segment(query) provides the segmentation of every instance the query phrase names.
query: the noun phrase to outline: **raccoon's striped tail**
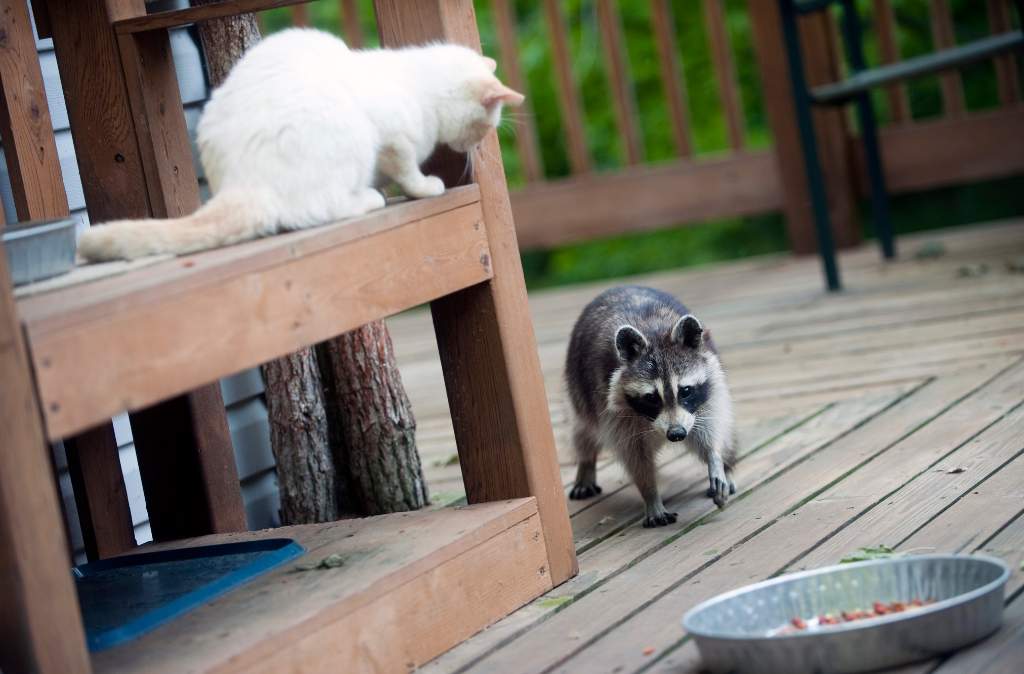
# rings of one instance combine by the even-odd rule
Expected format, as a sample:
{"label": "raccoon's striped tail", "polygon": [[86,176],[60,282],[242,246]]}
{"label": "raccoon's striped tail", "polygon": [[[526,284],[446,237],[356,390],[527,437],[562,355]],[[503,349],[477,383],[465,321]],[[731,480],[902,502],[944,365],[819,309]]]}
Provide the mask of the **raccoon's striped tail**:
{"label": "raccoon's striped tail", "polygon": [[257,238],[273,233],[275,222],[269,210],[261,206],[261,200],[254,195],[241,190],[226,190],[218,193],[191,215],[177,218],[157,219],[120,220],[92,227],[81,234],[78,240],[78,252],[86,261],[95,262],[123,259],[130,260],[150,255],[165,254],[180,255],[229,245]]}

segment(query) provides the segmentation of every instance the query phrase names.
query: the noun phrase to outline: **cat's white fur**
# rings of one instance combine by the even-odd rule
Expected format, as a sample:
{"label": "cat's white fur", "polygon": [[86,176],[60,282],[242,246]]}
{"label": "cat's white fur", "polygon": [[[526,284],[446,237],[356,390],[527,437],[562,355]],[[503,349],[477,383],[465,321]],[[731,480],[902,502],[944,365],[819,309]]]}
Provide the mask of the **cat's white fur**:
{"label": "cat's white fur", "polygon": [[184,254],[357,216],[386,205],[376,187],[393,180],[410,197],[439,196],[445,189],[439,177],[422,175],[419,166],[441,143],[463,153],[473,148],[499,121],[503,104],[519,105],[524,97],[501,84],[493,74],[495,62],[463,46],[440,44],[395,50],[350,51],[340,39],[316,30],[290,29],[267,38],[245,54],[207,103],[198,127],[199,153],[214,196],[191,216],[160,220],[122,220],[91,228],[79,237],[78,252],[87,260],[131,259],[159,253]]}

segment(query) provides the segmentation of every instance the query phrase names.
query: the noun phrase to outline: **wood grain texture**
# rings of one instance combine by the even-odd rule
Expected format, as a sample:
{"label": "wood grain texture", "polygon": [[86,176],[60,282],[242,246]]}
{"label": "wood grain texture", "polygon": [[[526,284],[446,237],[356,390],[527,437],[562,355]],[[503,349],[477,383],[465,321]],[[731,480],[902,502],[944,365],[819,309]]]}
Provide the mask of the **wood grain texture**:
{"label": "wood grain texture", "polygon": [[[494,270],[493,279],[431,304],[461,464],[470,502],[529,496],[536,497],[545,539],[552,582],[558,584],[575,575],[577,568],[544,387],[526,295],[513,219],[496,134],[491,133],[473,156],[474,178],[480,189],[482,214]],[[382,45],[395,46],[442,38],[480,50],[473,5],[469,0],[417,2],[395,0],[377,0],[375,4]]]}
{"label": "wood grain texture", "polygon": [[[1019,133],[1024,126],[1024,110],[1014,107],[972,114],[963,118],[926,121],[880,130],[880,143],[887,186],[893,192],[908,192],[1003,177],[1020,173],[1024,168],[1024,134]],[[862,194],[867,194],[861,151],[857,143],[852,148]]]}
{"label": "wood grain texture", "polygon": [[712,61],[718,85],[719,93],[726,119],[731,149],[738,151],[744,148],[744,116],[737,83],[734,62],[722,5],[724,0],[703,0],[704,13],[711,50]]}
{"label": "wood grain texture", "polygon": [[[516,91],[526,94],[526,84],[520,68],[516,28],[516,18],[514,4],[511,0],[494,0],[493,5],[500,57],[500,71],[507,84]],[[516,125],[515,141],[526,183],[541,181],[544,177],[536,127],[528,95],[514,120]]]}
{"label": "wood grain texture", "polygon": [[347,44],[350,48],[357,49],[363,48],[365,43],[359,12],[359,5],[358,0],[339,0],[340,12],[344,37]]}
{"label": "wood grain texture", "polygon": [[[937,49],[953,48],[956,44],[956,37],[952,13],[948,0],[929,0],[929,11],[932,39]],[[940,74],[939,79],[941,87],[944,113],[947,118],[958,118],[963,116],[966,110],[961,75],[957,69]]]}
{"label": "wood grain texture", "polygon": [[307,4],[300,4],[291,7],[291,12],[292,24],[297,27],[309,27],[310,23],[310,19]]}
{"label": "wood grain texture", "polygon": [[692,155],[692,143],[690,135],[684,74],[679,62],[678,48],[675,39],[674,21],[669,0],[651,0],[651,22],[658,53],[660,75],[669,108],[673,136],[677,155],[681,157],[686,157]]}
{"label": "wood grain texture", "polygon": [[311,0],[224,0],[217,3],[177,10],[170,10],[151,14],[137,13],[122,17],[113,22],[117,32],[123,34],[152,31],[182,26],[200,21],[260,11],[305,3]]}
{"label": "wood grain texture", "polygon": [[[26,2],[8,2],[0,6],[0,22],[5,38],[0,44],[0,82],[4,91],[0,105],[0,127],[15,205],[20,220],[42,220],[67,217],[69,212],[44,86]],[[65,445],[69,470],[73,482],[79,521],[87,555],[92,559],[122,552],[135,545],[131,516],[121,474],[117,444],[110,423],[77,437],[67,438]],[[34,11],[45,18],[47,32],[50,23],[43,3],[36,2]]]}
{"label": "wood grain texture", "polygon": [[[479,205],[469,204],[395,225],[385,212],[359,221],[287,235],[159,264],[119,277],[25,299],[20,306],[28,327],[51,436],[56,439],[124,409],[134,410],[335,335],[489,278],[491,265]],[[371,222],[385,225],[371,236],[364,231]],[[51,316],[43,320],[33,306]]]}
{"label": "wood grain texture", "polygon": [[[891,0],[872,0],[873,15],[877,29],[880,54],[882,63],[887,64],[895,63],[901,61],[897,37],[897,27]],[[886,87],[886,95],[888,103],[890,120],[895,124],[900,124],[911,121],[911,114],[906,86],[902,83],[896,83]]]}
{"label": "wood grain texture", "polygon": [[[228,423],[219,386],[214,383],[150,409],[141,410],[131,419],[153,536],[160,541],[193,535],[241,530],[247,527]],[[125,87],[131,111],[133,128],[138,144],[151,216],[176,217],[192,213],[201,203],[168,33],[161,31],[116,35]],[[139,3],[128,0],[111,0],[111,17],[142,9]],[[194,496],[182,508],[179,495],[184,487]]]}
{"label": "wood grain texture", "polygon": [[544,0],[545,17],[550,35],[552,52],[557,80],[556,92],[557,92],[563,128],[565,132],[570,165],[573,173],[585,173],[591,171],[591,159],[586,140],[584,120],[577,89],[573,75],[567,37],[567,30],[561,8],[557,0]]}
{"label": "wood grain texture", "polygon": [[[342,662],[347,672],[405,672],[409,663],[420,664],[552,585],[545,570],[545,551],[533,498],[442,511],[421,511],[315,525],[302,525],[258,532],[203,537],[183,542],[187,545],[282,537],[293,538],[308,550],[305,555],[129,644],[95,655],[96,670],[105,673],[143,671],[158,673],[178,672],[331,672]],[[345,560],[342,568],[296,572],[297,564],[314,564],[335,553]],[[396,615],[396,605],[405,609]]]}
{"label": "wood grain texture", "polygon": [[[1024,309],[1024,277],[1005,269],[1004,262],[1024,253],[1024,224],[1020,221],[904,236],[908,252],[941,243],[942,257],[883,264],[869,244],[842,255],[851,292],[827,297],[817,286],[817,261],[782,255],[652,274],[628,280],[671,291],[687,301],[714,333],[730,377],[744,457],[736,473],[744,496],[719,513],[702,495],[706,474],[690,457],[665,455],[662,478],[670,508],[679,512],[681,521],[669,529],[647,530],[635,523],[643,501],[613,462],[598,469],[605,492],[600,499],[570,503],[581,574],[426,665],[424,672],[491,671],[679,671],[687,646],[668,652],[682,636],[677,619],[706,585],[723,591],[771,574],[821,541],[837,540],[830,553],[841,556],[855,539],[841,540],[849,517],[868,517],[872,524],[860,532],[874,546],[908,519],[911,529],[924,523],[925,542],[908,540],[905,549],[962,541],[1020,529],[981,551],[1001,557],[1015,570],[1020,564],[1024,525],[1018,525],[1020,456],[1006,464],[1014,425],[964,441],[1024,399],[1020,314]],[[611,280],[532,293],[530,298],[565,482],[571,484],[573,469],[562,369],[566,338],[581,307],[603,289],[624,281]],[[462,482],[448,478],[457,468],[436,466],[431,459],[447,457],[452,435],[444,406],[432,404],[442,377],[437,357],[425,350],[427,317],[408,315],[390,321],[420,426],[432,436],[421,444],[433,489],[442,475],[449,491]],[[963,474],[936,473],[951,448],[970,459]],[[885,517],[887,499],[878,503],[876,516],[864,509],[907,484],[907,492],[896,504],[900,517]],[[617,577],[662,555],[660,564],[611,589]],[[978,278],[955,278],[959,266],[985,263],[990,273]],[[781,517],[772,513],[782,500],[799,507]],[[790,554],[778,540],[811,541]],[[940,525],[945,513],[957,508],[952,526]],[[747,524],[767,528],[748,541]],[[916,473],[927,488],[908,483]],[[834,557],[807,560],[810,564],[834,561]],[[883,452],[866,462],[864,453]]]}
{"label": "wood grain texture", "polygon": [[[1014,104],[1021,100],[1020,82],[1017,61],[1015,55],[1011,53],[997,57],[994,61],[995,65],[999,98],[1002,105],[1006,106]],[[993,35],[1008,32],[1012,28],[1010,4],[1010,0],[987,0],[987,11],[990,30]]]}
{"label": "wood grain texture", "polygon": [[95,428],[64,440],[69,472],[74,493],[76,509],[86,555],[90,561],[109,557],[129,551],[136,545],[133,522],[121,468],[118,446],[112,425],[107,422]]}
{"label": "wood grain texture", "polygon": [[[817,249],[810,198],[796,121],[793,93],[787,70],[787,58],[782,35],[778,4],[773,2],[756,2],[749,5],[755,47],[761,74],[765,106],[772,132],[784,199],[784,210],[791,249],[798,254],[816,253]],[[856,214],[857,200],[850,171],[845,118],[842,110],[814,110],[814,119],[819,148],[819,158],[824,174],[834,241],[839,248],[855,245],[860,239],[860,224]],[[803,57],[809,86],[838,80],[835,44],[831,43],[830,15],[816,14],[801,18],[800,28]]]}
{"label": "wood grain texture", "polygon": [[620,17],[615,0],[597,0],[596,7],[598,25],[601,36],[606,68],[612,94],[618,130],[623,143],[626,163],[630,165],[635,165],[643,161],[643,142],[639,126],[639,122]]}
{"label": "wood grain texture", "polygon": [[682,160],[654,166],[639,166],[607,174],[583,176],[526,187],[511,194],[520,244],[524,249],[549,247],[608,236],[644,231],[678,224],[776,211],[783,206],[777,163],[771,152],[753,151],[739,155],[716,159]]}
{"label": "wood grain texture", "polygon": [[39,406],[32,380],[31,368],[19,325],[10,285],[6,255],[0,253],[0,381],[0,418],[5,419],[3,449],[0,453],[0,575],[4,580],[0,586],[0,669],[11,672],[39,672],[47,674],[87,674],[91,670],[73,582],[68,570],[71,564],[64,538],[64,528],[52,471],[52,462],[42,429]]}
{"label": "wood grain texture", "polygon": [[27,5],[24,0],[4,0],[0,5],[0,30],[4,36],[0,43],[0,81],[2,88],[0,99],[0,134],[18,218],[22,221],[65,216],[68,208],[55,141]]}

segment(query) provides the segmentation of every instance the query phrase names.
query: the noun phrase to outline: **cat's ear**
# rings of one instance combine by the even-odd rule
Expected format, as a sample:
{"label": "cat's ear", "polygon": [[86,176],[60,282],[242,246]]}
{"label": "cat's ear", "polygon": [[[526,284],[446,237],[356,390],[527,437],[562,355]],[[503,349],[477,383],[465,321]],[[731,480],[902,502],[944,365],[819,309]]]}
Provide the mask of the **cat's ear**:
{"label": "cat's ear", "polygon": [[482,58],[487,65],[489,69],[492,73],[496,71],[497,67],[497,62],[492,58],[486,56],[482,56]]}
{"label": "cat's ear", "polygon": [[491,109],[498,104],[517,106],[521,105],[525,99],[524,95],[515,91],[496,80],[485,89],[481,102],[485,108]]}

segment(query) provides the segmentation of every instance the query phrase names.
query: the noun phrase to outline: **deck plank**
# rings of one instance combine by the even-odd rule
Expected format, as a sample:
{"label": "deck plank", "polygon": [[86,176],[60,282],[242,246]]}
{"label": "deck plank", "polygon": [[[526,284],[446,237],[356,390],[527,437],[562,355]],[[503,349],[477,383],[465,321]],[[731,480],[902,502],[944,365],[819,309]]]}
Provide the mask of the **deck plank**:
{"label": "deck plank", "polygon": [[[773,256],[532,293],[530,302],[565,483],[570,484],[575,469],[569,439],[570,411],[561,373],[568,333],[581,307],[604,288],[617,283],[642,283],[680,295],[711,329],[728,370],[746,452],[738,467],[739,497],[720,513],[702,496],[704,473],[698,462],[666,454],[661,473],[668,507],[681,513],[676,526],[652,531],[639,527],[640,500],[619,466],[604,453],[599,476],[606,489],[598,500],[569,503],[582,573],[425,666],[427,672],[500,671],[697,671],[699,655],[677,624],[684,609],[698,599],[791,568],[829,563],[863,544],[886,542],[907,550],[928,547],[988,552],[1015,564],[1010,593],[1024,586],[1020,565],[1024,540],[1018,437],[1024,384],[1024,275],[1010,271],[1006,263],[1024,254],[1024,220],[1011,221],[901,237],[906,259],[884,265],[871,245],[841,255],[847,289],[837,296],[822,293],[817,259]],[[434,341],[423,316],[412,312],[391,319],[399,362],[424,432],[424,455],[443,459],[451,447]],[[443,477],[446,488],[459,489],[458,466],[428,466],[428,481]],[[941,244],[940,256],[917,260],[912,254],[930,242]],[[962,463],[964,473],[939,473],[950,462]],[[980,275],[962,276],[963,267],[983,270]]]}
{"label": "deck plank", "polygon": [[[987,471],[998,470],[1006,461],[1015,463],[1021,452],[1016,440],[1024,426],[1024,410],[1019,406],[1024,395],[1018,384],[1024,367],[1018,365],[999,377],[998,391],[983,389],[843,481],[796,510],[728,556],[736,561],[716,564],[658,600],[636,618],[619,626],[612,634],[585,650],[581,657],[566,664],[565,672],[581,667],[593,672],[619,667],[631,672],[643,666],[643,655],[632,648],[642,641],[662,652],[677,648],[685,640],[676,621],[686,609],[734,585],[759,581],[786,571],[832,564],[857,548],[882,542],[893,545],[906,538],[908,532],[937,516],[949,503],[969,492]],[[951,474],[933,469],[950,461],[971,467],[963,473]],[[893,493],[886,493],[894,484],[904,483]],[[942,452],[952,447],[958,448],[943,457]],[[803,557],[809,544],[813,552]],[[828,538],[838,528],[840,535]],[[797,565],[787,561],[801,558]],[[599,661],[600,669],[591,669]]]}
{"label": "deck plank", "polygon": [[[611,581],[627,576],[618,586],[630,593],[635,586],[636,595],[619,607],[619,611],[627,610],[652,590],[651,579],[673,574],[705,563],[706,557],[691,558],[679,564],[678,545],[679,529],[643,529],[636,520],[618,535],[607,537],[604,543],[580,556],[581,574],[430,663],[424,669],[428,672],[454,672],[469,666],[485,671],[539,671],[556,662],[562,650],[583,638],[585,631],[600,632],[600,627],[610,616],[592,615],[593,624],[584,616],[582,628],[576,614],[586,614],[587,607],[597,602],[601,611],[615,608],[595,599],[595,590],[606,591]],[[754,467],[752,461],[739,474],[737,502],[720,514],[728,516],[749,500],[743,496],[763,483],[780,484],[775,478],[797,463],[830,446],[839,437],[887,410],[907,392],[898,390],[886,396],[838,404],[770,444],[755,455],[762,462]],[[666,500],[666,507],[678,511],[680,530],[692,530],[689,540],[700,539],[692,548],[705,550],[722,542],[710,543],[700,534],[709,527],[698,525],[717,511],[699,488]],[[732,527],[731,535],[738,541],[760,526],[759,520],[769,521],[764,513],[757,513]],[[632,562],[644,557],[656,567],[640,584],[634,584]],[[581,610],[575,603],[589,599]],[[536,648],[551,648],[549,653],[538,652]],[[543,623],[544,629],[528,631]],[[645,570],[652,565],[641,563]]]}
{"label": "deck plank", "polygon": [[[890,488],[882,478],[887,478],[898,485],[909,480],[918,472],[927,470],[932,460],[964,443],[990,420],[980,417],[967,422],[958,412],[961,404],[932,421],[902,442],[869,459],[875,465],[858,466],[853,474],[805,503],[799,503],[750,539],[735,547],[708,551],[715,559],[708,569],[683,579],[682,583],[618,625],[611,633],[588,645],[578,657],[568,660],[557,671],[634,671],[645,665],[644,651],[650,648],[663,652],[679,645],[684,637],[678,622],[685,610],[721,592],[743,584],[762,580],[777,574],[804,551],[817,545],[862,510],[873,508]],[[1001,430],[999,452],[986,453],[983,458],[996,466],[1017,452],[1010,433],[1019,433],[1024,415]],[[1018,406],[1022,397],[1015,385],[1012,391],[1004,391],[1003,408],[993,410],[998,419],[1008,406]],[[860,444],[870,448],[877,442],[886,442],[888,435],[872,439],[869,427],[852,436]],[[993,405],[987,391],[970,397],[977,402],[972,412],[986,411]],[[807,480],[804,489],[830,484],[823,480]],[[982,452],[982,444],[970,444],[964,453]],[[913,505],[921,502],[919,489],[907,501]],[[1005,378],[1016,385],[1021,369]],[[937,497],[928,501],[934,510],[940,507]],[[847,552],[857,549],[855,545],[838,549]],[[826,563],[835,563],[836,559],[830,557]]]}

